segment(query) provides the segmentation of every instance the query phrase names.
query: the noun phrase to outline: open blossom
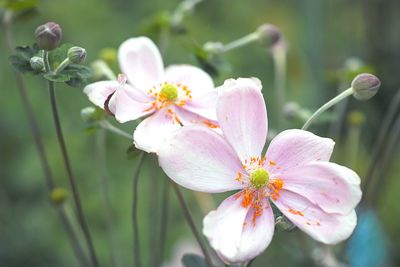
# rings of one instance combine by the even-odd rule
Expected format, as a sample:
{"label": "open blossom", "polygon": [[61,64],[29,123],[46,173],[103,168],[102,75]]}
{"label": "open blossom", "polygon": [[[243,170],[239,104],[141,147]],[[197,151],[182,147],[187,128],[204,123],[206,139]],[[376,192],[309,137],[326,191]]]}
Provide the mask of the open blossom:
{"label": "open blossom", "polygon": [[127,79],[128,84],[122,75],[117,81],[102,81],[90,84],[83,90],[92,102],[115,116],[116,120],[122,123],[148,116],[138,126],[134,133],[134,142],[138,148],[148,152],[156,152],[166,136],[183,125],[194,124],[203,124],[211,128],[217,128],[215,106],[217,94],[211,77],[201,69],[188,65],[172,65],[164,69],[163,62],[159,50],[151,40],[145,37],[130,38],[121,44],[118,53],[119,67]]}
{"label": "open blossom", "polygon": [[182,186],[194,190],[213,193],[238,190],[238,192],[224,200],[217,210],[210,212],[204,219],[203,232],[221,258],[227,263],[238,263],[250,260],[265,250],[272,238],[275,225],[274,215],[271,206],[272,202],[292,223],[316,240],[328,244],[335,244],[349,237],[355,227],[357,219],[354,209],[361,199],[360,180],[357,174],[348,168],[328,162],[335,144],[331,139],[319,137],[307,131],[293,129],[284,131],[274,138],[268,148],[265,156],[261,156],[267,135],[267,115],[259,81],[254,79],[227,80],[219,89],[219,95],[217,102],[217,116],[223,136],[204,127],[196,126],[184,127],[171,136],[160,149],[159,154],[160,165],[169,177]]}

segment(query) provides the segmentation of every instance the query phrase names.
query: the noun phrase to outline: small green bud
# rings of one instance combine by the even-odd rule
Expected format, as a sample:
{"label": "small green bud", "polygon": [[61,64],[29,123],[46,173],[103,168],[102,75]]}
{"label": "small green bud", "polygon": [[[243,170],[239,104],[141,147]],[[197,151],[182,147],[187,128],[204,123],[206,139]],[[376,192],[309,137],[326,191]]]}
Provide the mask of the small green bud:
{"label": "small green bud", "polygon": [[61,27],[57,24],[53,22],[49,22],[42,25],[38,26],[36,30],[35,31],[35,38],[39,48],[48,51],[53,50],[59,46],[62,36],[62,32]]}
{"label": "small green bud", "polygon": [[30,59],[30,64],[31,68],[35,71],[40,72],[44,70],[44,62],[43,58],[36,56],[35,56]]}
{"label": "small green bud", "polygon": [[351,111],[348,115],[347,119],[349,124],[352,126],[361,126],[365,121],[365,116],[362,112],[358,111]]}
{"label": "small green bud", "polygon": [[83,63],[86,58],[86,54],[87,54],[85,49],[80,47],[78,47],[74,46],[76,47],[71,47],[68,51],[67,55],[69,60],[73,63],[78,64]]}
{"label": "small green bud", "polygon": [[275,44],[281,39],[282,35],[278,27],[275,26],[271,24],[263,24],[257,28],[256,33],[258,33],[259,37],[259,42],[263,45],[269,47],[273,46]]}
{"label": "small green bud", "polygon": [[50,194],[50,199],[52,203],[57,204],[62,204],[67,198],[69,194],[67,190],[65,188],[59,187],[57,187],[53,189]]}
{"label": "small green bud", "polygon": [[361,100],[367,100],[373,97],[377,92],[381,85],[381,83],[379,79],[375,76],[371,74],[366,73],[362,73],[362,74],[357,75],[353,80],[351,85],[353,90],[353,94],[356,99]]}

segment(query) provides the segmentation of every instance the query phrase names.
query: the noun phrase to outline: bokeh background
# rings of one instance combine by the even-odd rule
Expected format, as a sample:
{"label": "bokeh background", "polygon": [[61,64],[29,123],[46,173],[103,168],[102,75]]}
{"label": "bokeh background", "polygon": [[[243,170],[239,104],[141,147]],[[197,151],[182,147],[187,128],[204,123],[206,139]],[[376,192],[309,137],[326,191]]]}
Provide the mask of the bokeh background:
{"label": "bokeh background", "polygon": [[[179,31],[169,29],[164,19],[178,7],[179,0],[148,0],[144,1],[104,0],[38,1],[37,13],[16,21],[12,28],[17,45],[26,45],[34,43],[33,33],[37,25],[54,20],[63,28],[63,41],[84,47],[88,51],[87,64],[99,58],[104,48],[118,48],[119,44],[128,38],[140,35],[150,36],[157,44],[163,43],[165,64],[178,63],[199,64],[195,56],[195,48],[209,41],[230,42],[251,32],[264,23],[272,23],[281,29],[288,47],[287,66],[286,101],[294,101],[305,111],[312,111],[344,89],[348,88],[352,79],[357,73],[365,71],[375,73],[382,81],[382,88],[375,97],[365,103],[350,99],[344,108],[344,116],[340,117],[338,108],[310,129],[317,134],[334,138],[337,143],[334,154],[335,161],[353,168],[360,174],[364,185],[370,163],[376,166],[372,185],[359,210],[359,226],[350,240],[333,248],[338,260],[351,266],[400,266],[400,209],[398,193],[400,189],[399,138],[386,156],[387,146],[381,150],[377,161],[371,162],[377,138],[389,106],[399,89],[400,57],[400,2],[396,0],[248,0],[204,0],[196,6],[192,13],[185,16]],[[0,266],[24,267],[29,266],[78,266],[67,239],[54,210],[48,200],[48,193],[43,180],[43,174],[24,111],[16,88],[13,70],[8,61],[10,53],[5,44],[4,29],[0,30],[0,85],[1,91],[0,122]],[[81,88],[73,88],[62,85],[57,87],[57,97],[67,144],[83,201],[84,208],[102,266],[132,266],[132,227],[131,222],[132,178],[138,157],[127,158],[127,151],[131,141],[102,131],[90,132],[80,115],[81,109],[91,105]],[[277,105],[274,83],[274,66],[270,51],[256,43],[223,54],[215,81],[218,86],[227,78],[256,76],[261,80],[268,111],[270,128],[277,131],[287,128],[300,128],[303,122],[301,118],[282,118],[283,107]],[[159,230],[166,177],[161,172],[154,157],[148,155],[139,181],[139,222],[143,266],[151,266],[154,249],[159,245]],[[318,247],[300,231],[285,232],[279,228],[270,247],[254,262],[252,266],[323,266],[325,248]],[[65,172],[55,136],[45,82],[37,77],[26,76],[29,97],[33,104],[50,162],[58,185],[69,189]],[[165,265],[172,261],[178,250],[198,251],[175,198],[171,190],[166,233]],[[183,190],[199,227],[204,213],[223,199],[223,195],[213,196],[214,203],[207,197]],[[398,112],[385,139],[389,140],[399,127]],[[70,217],[74,217],[72,200],[68,199],[64,204]],[[134,130],[136,122],[118,126],[129,132]],[[349,114],[353,117],[362,117],[366,120],[360,124],[348,120]],[[336,120],[343,121],[340,131],[331,131]],[[102,149],[106,150],[106,165],[100,155]]]}

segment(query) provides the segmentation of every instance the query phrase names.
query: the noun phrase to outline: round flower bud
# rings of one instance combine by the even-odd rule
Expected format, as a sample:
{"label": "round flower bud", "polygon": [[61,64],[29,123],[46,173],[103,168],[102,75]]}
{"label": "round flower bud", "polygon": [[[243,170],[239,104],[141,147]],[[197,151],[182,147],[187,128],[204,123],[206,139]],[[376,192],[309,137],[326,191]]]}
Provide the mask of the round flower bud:
{"label": "round flower bud", "polygon": [[50,194],[50,199],[52,203],[57,204],[61,204],[67,199],[68,195],[69,195],[67,190],[65,188],[59,187],[57,187],[53,189]]}
{"label": "round flower bud", "polygon": [[36,56],[35,56],[30,59],[30,65],[33,70],[39,72],[44,70],[44,62],[43,58]]}
{"label": "round flower bud", "polygon": [[373,97],[377,92],[381,85],[381,83],[379,79],[375,76],[371,74],[365,73],[364,73],[357,75],[353,80],[351,86],[353,90],[353,94],[356,99],[361,100],[367,100]]}
{"label": "round flower bud", "polygon": [[61,27],[57,24],[53,22],[48,22],[48,23],[38,26],[36,30],[35,31],[35,38],[39,48],[48,51],[53,50],[58,47],[62,37],[62,32]]}
{"label": "round flower bud", "polygon": [[68,54],[67,55],[69,60],[73,63],[78,64],[83,63],[86,58],[86,54],[87,54],[85,49],[80,47],[72,47],[68,50]]}
{"label": "round flower bud", "polygon": [[260,26],[259,26],[256,31],[258,33],[259,37],[259,42],[263,45],[270,47],[277,43],[281,38],[281,34],[280,30],[276,26],[269,24],[264,24]]}

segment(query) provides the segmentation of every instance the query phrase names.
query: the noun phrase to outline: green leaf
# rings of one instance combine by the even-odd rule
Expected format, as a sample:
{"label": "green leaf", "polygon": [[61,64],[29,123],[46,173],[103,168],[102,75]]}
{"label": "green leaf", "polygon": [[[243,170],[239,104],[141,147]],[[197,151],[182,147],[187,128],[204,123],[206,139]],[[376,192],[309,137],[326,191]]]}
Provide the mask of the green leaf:
{"label": "green leaf", "polygon": [[48,55],[50,67],[54,70],[55,68],[67,58],[67,55],[69,48],[73,47],[73,45],[68,43],[62,45],[56,49],[49,52]]}
{"label": "green leaf", "polygon": [[76,87],[82,87],[86,85],[89,81],[91,78],[93,74],[90,68],[89,67],[77,64],[71,64],[59,73],[63,74],[67,74],[70,78],[70,80],[66,82],[69,86]]}
{"label": "green leaf", "polygon": [[193,254],[185,254],[182,259],[182,262],[185,267],[207,267],[207,265],[203,257]]}
{"label": "green leaf", "polygon": [[129,146],[126,153],[127,153],[127,159],[133,159],[138,156],[141,152],[141,150],[137,149],[134,144],[133,144]]}
{"label": "green leaf", "polygon": [[47,73],[43,75],[44,78],[50,81],[55,82],[67,82],[69,81],[71,77],[69,75],[60,73],[54,74],[56,73]]}
{"label": "green leaf", "polygon": [[30,63],[30,59],[37,54],[39,50],[36,44],[32,46],[25,46],[17,47],[15,50],[15,54],[10,56],[9,60],[11,64],[14,68],[16,70],[23,73],[30,73],[37,74],[38,72],[32,69]]}

